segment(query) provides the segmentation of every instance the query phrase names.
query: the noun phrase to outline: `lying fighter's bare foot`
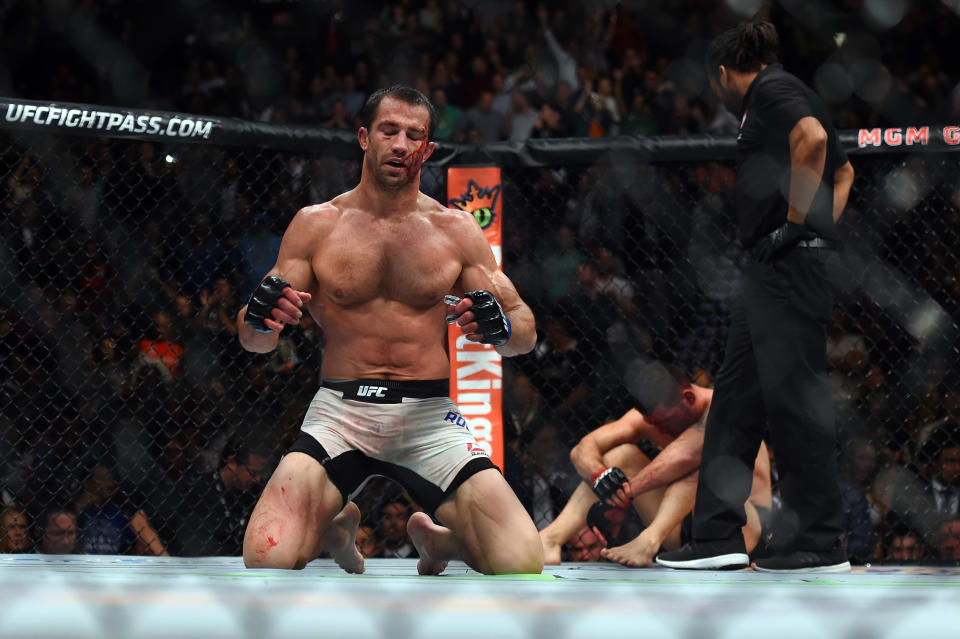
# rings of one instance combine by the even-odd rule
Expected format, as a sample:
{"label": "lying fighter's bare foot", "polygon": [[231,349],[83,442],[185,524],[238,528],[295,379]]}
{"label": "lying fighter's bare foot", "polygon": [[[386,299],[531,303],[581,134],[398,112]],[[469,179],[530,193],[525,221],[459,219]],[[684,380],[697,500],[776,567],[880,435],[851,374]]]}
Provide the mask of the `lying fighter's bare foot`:
{"label": "lying fighter's bare foot", "polygon": [[549,565],[557,565],[561,564],[562,558],[562,544],[554,540],[545,530],[539,531],[544,554],[544,564]]}
{"label": "lying fighter's bare foot", "polygon": [[652,565],[653,559],[659,550],[660,544],[646,535],[646,531],[629,542],[620,546],[601,549],[601,555],[607,559],[629,567],[644,567]]}
{"label": "lying fighter's bare foot", "polygon": [[443,543],[442,538],[446,535],[451,535],[450,531],[435,524],[429,516],[422,512],[414,512],[408,520],[407,530],[419,554],[418,573],[422,575],[438,575],[446,568],[448,561],[435,558],[438,553],[438,546]]}
{"label": "lying fighter's bare foot", "polygon": [[350,501],[330,523],[327,531],[324,537],[325,547],[337,564],[348,573],[359,574],[364,572],[364,558],[356,548],[356,536],[361,514],[356,504]]}

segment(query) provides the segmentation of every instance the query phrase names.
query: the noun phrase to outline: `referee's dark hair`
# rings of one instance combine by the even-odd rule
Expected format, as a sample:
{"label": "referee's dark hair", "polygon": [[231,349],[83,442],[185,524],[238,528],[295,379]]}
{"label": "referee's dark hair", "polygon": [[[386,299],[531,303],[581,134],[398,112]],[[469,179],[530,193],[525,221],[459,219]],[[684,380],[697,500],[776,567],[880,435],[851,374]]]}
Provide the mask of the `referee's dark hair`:
{"label": "referee's dark hair", "polygon": [[721,65],[734,70],[744,72],[760,71],[763,65],[774,64],[778,62],[779,37],[773,24],[765,21],[752,21],[743,23],[722,33],[711,42],[706,53],[706,69],[708,76],[715,79],[719,77],[719,69]]}

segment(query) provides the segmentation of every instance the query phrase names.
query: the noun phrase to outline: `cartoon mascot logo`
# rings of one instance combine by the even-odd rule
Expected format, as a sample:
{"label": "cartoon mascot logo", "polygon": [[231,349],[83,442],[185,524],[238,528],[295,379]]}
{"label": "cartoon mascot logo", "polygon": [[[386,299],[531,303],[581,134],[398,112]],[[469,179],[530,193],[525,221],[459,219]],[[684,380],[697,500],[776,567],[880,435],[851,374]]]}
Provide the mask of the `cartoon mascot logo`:
{"label": "cartoon mascot logo", "polygon": [[500,184],[490,187],[482,187],[474,180],[470,179],[467,186],[466,192],[459,197],[450,199],[450,204],[462,210],[472,213],[481,228],[485,230],[492,225],[496,217],[496,204],[501,188]]}

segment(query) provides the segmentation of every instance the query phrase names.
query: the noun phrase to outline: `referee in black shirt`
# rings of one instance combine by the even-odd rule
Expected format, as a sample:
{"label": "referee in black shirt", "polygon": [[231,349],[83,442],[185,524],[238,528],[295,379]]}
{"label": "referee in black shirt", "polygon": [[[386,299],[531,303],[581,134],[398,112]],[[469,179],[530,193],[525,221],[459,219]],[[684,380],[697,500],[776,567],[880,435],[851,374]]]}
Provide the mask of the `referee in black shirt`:
{"label": "referee in black shirt", "polygon": [[775,545],[776,554],[753,562],[756,570],[783,572],[803,571],[840,572],[851,570],[839,538],[843,532],[843,515],[836,468],[834,411],[825,376],[826,325],[832,306],[832,293],[825,264],[833,248],[835,224],[845,206],[854,175],[821,98],[777,63],[778,38],[774,26],[766,22],[747,22],[716,37],[707,51],[707,69],[712,87],[732,113],[742,114],[738,137],[736,197],[741,239],[750,256],[743,274],[739,301],[732,309],[724,361],[716,379],[714,400],[708,419],[690,543],[677,550],[658,554],[657,564],[675,568],[716,569],[748,567],[749,562],[740,528],[747,522],[743,506],[750,492],[753,462],[766,431],[769,435],[781,481],[783,510],[778,534],[785,529],[787,541]]}

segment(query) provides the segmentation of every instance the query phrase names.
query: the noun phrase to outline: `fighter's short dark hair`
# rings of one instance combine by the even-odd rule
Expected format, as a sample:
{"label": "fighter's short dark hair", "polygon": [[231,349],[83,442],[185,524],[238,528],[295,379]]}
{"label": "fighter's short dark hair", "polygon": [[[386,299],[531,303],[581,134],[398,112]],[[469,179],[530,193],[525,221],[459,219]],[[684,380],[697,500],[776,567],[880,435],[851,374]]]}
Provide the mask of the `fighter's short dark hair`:
{"label": "fighter's short dark hair", "polygon": [[691,386],[691,381],[685,372],[679,367],[673,364],[650,360],[646,360],[641,358],[633,361],[628,365],[624,374],[624,385],[633,397],[636,409],[645,415],[651,414],[658,406],[664,405],[668,406],[676,404],[680,401],[682,391]]}
{"label": "fighter's short dark hair", "polygon": [[750,21],[741,23],[735,27],[725,31],[715,38],[708,47],[706,55],[706,70],[709,77],[716,78],[719,74],[719,66],[723,65],[734,70],[745,72],[758,71],[765,65],[773,64],[778,62],[779,37],[773,24],[765,21]]}
{"label": "fighter's short dark hair", "polygon": [[361,125],[369,129],[376,117],[380,104],[385,97],[390,97],[414,105],[422,105],[426,107],[429,113],[428,139],[432,139],[437,123],[438,116],[436,108],[427,96],[415,88],[402,85],[393,85],[393,86],[377,90],[368,97],[359,113]]}

